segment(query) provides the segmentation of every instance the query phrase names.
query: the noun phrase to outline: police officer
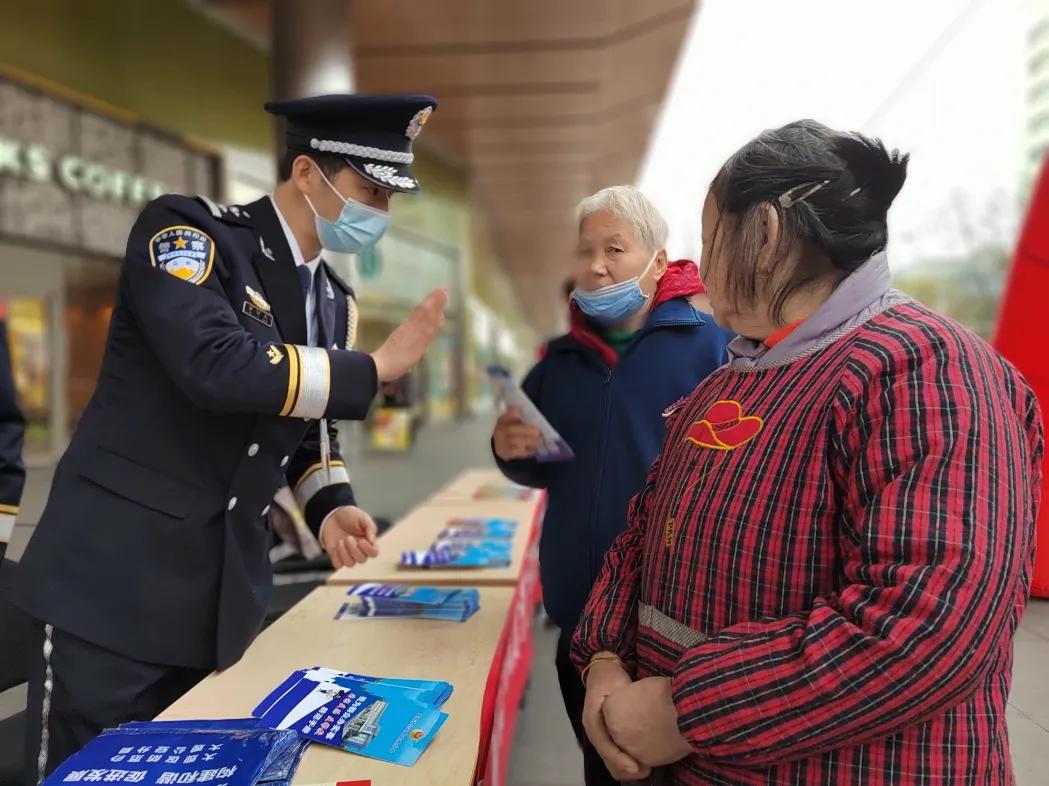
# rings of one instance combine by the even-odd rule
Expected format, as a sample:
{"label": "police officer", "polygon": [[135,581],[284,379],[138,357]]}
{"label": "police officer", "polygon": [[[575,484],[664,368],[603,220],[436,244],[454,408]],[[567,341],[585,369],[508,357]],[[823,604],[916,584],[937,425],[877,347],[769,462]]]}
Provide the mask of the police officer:
{"label": "police officer", "polygon": [[2,560],[13,531],[25,477],[24,467],[21,456],[24,434],[24,419],[16,403],[15,392],[6,331],[6,303],[0,298],[0,560]]}
{"label": "police officer", "polygon": [[99,382],[57,471],[50,498],[18,570],[14,601],[38,621],[27,714],[27,768],[32,782],[42,778],[106,727],[155,716],[211,670],[227,668],[239,659],[262,625],[271,583],[267,515],[274,492],[286,482],[295,490],[309,524],[337,567],[376,556],[375,523],[356,504],[330,421],[364,418],[380,383],[399,378],[417,363],[442,324],[447,292],[432,292],[372,356],[353,350],[357,313],[353,292],[323,260],[322,251],[359,252],[374,245],[386,229],[390,194],[420,188],[410,169],[413,142],[437,103],[428,96],[332,96],[267,103],[268,111],[287,118],[287,148],[275,193],[247,206],[222,207],[203,197],[165,196],[147,205],[131,230]]}

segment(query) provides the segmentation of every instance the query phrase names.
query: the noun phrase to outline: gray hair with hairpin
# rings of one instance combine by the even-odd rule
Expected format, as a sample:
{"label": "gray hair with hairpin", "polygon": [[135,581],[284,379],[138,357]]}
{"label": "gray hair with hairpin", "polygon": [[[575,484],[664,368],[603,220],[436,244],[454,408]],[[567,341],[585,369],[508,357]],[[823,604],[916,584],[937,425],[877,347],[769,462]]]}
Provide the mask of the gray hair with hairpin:
{"label": "gray hair with hairpin", "polygon": [[[778,202],[784,209],[788,209],[797,204],[802,202],[822,188],[830,183],[830,179],[814,184],[804,183],[792,187],[778,197]],[[807,186],[812,186],[798,197],[792,196],[794,192]]]}

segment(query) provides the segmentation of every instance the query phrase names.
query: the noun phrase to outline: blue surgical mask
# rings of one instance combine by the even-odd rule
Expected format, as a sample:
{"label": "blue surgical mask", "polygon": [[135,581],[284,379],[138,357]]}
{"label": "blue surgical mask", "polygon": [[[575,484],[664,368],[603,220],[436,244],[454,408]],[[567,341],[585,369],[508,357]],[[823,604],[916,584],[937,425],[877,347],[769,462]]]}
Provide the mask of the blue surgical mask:
{"label": "blue surgical mask", "polygon": [[355,254],[374,247],[384,234],[389,223],[389,213],[360,203],[352,199],[343,197],[321,171],[322,177],[326,183],[343,201],[343,207],[335,221],[331,221],[321,216],[314,207],[308,196],[304,195],[314,213],[318,238],[323,248],[331,252]]}
{"label": "blue surgical mask", "polygon": [[647,273],[659,255],[657,251],[640,275],[625,281],[588,292],[577,288],[573,293],[573,298],[584,314],[602,326],[612,326],[623,322],[640,311],[652,297],[641,290],[640,281]]}

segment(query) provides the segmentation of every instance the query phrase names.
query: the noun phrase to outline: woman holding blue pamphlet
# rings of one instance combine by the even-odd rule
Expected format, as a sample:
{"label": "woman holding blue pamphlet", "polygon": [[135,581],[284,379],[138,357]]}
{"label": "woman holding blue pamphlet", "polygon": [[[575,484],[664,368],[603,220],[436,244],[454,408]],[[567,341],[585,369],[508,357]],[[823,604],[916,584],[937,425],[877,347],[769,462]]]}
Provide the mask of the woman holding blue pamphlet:
{"label": "woman holding blue pamphlet", "polygon": [[687,299],[703,291],[695,264],[687,260],[668,262],[666,249],[668,225],[648,199],[630,185],[602,189],[580,203],[570,333],[551,342],[542,359],[525,378],[523,390],[575,455],[571,460],[554,462],[536,456],[543,441],[538,428],[517,408],[510,408],[498,419],[491,442],[500,468],[511,481],[548,491],[549,501],[539,550],[545,608],[562,633],[555,659],[565,705],[583,752],[587,786],[616,783],[590,744],[582,728],[583,687],[568,657],[571,636],[612,540],[625,528],[628,500],[642,487],[647,469],[660,450],[664,432],[663,411],[684,396],[723,362],[730,334],[694,309]]}

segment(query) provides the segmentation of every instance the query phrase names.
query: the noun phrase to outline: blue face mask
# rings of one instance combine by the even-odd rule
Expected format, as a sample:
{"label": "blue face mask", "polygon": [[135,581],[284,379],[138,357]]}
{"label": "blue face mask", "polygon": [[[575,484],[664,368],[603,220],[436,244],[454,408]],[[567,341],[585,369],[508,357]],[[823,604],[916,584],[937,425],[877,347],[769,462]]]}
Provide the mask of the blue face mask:
{"label": "blue face mask", "polygon": [[315,222],[319,240],[324,249],[337,253],[350,253],[355,254],[374,247],[384,234],[389,223],[389,213],[365,205],[342,196],[322,171],[321,176],[327,184],[343,201],[343,206],[338,217],[333,221],[324,218],[316,210],[306,195],[306,199],[315,215]]}
{"label": "blue face mask", "polygon": [[623,322],[640,311],[652,297],[641,290],[640,281],[647,273],[659,255],[657,251],[640,275],[625,281],[588,292],[578,289],[573,292],[573,298],[585,315],[599,324],[605,326],[612,326]]}

